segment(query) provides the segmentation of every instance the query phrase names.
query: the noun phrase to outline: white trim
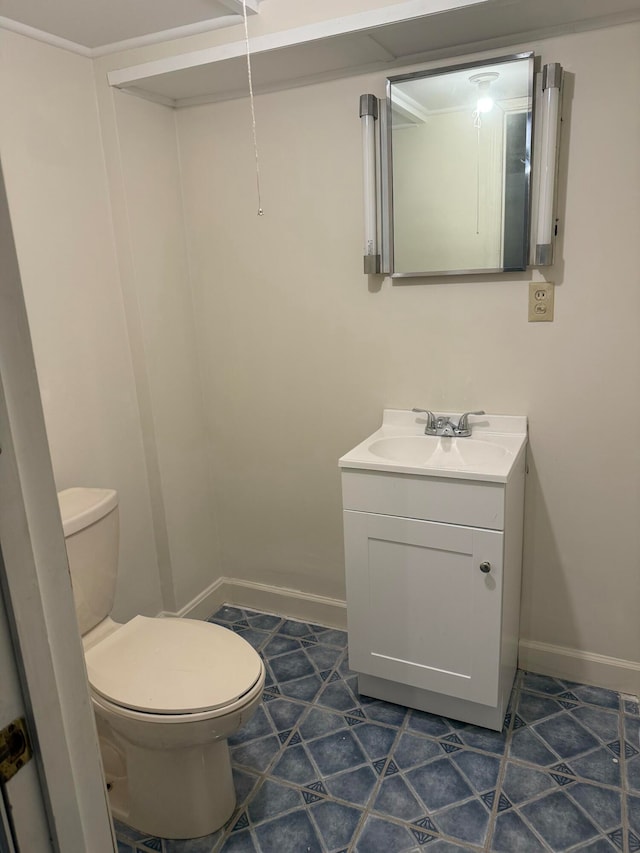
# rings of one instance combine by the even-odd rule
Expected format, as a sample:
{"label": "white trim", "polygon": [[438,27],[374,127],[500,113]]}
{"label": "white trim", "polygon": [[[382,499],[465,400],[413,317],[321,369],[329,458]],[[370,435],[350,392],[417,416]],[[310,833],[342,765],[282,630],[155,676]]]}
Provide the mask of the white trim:
{"label": "white trim", "polygon": [[176,612],[164,611],[158,615],[205,619],[225,603],[249,608],[346,630],[347,618],[345,601],[295,590],[243,580],[221,577],[191,601]]}
{"label": "white trim", "polygon": [[201,34],[241,24],[243,19],[238,15],[231,14],[216,18],[185,25],[166,30],[155,32],[100,46],[90,49],[89,55],[94,58],[124,51],[167,42],[178,39]]}
{"label": "white trim", "polygon": [[[254,37],[251,41],[251,54],[266,52],[337,36],[360,32],[368,29],[488,2],[488,0],[406,0],[404,2],[374,10]],[[124,87],[146,78],[245,56],[247,43],[239,41],[189,52],[111,71],[107,74],[109,85],[117,87]]]}
{"label": "white trim", "polygon": [[638,695],[640,691],[640,663],[556,645],[521,639],[519,643],[519,668],[587,684],[592,684],[618,691]]}
{"label": "white trim", "polygon": [[87,57],[91,58],[93,54],[91,49],[85,46],[69,40],[59,37],[47,32],[29,26],[9,18],[0,16],[0,28],[19,34],[61,49]]}
{"label": "white trim", "polygon": [[253,15],[258,13],[259,0],[233,0],[218,0],[219,4],[226,8],[235,15],[243,16],[245,6],[246,4],[246,11],[248,16]]}
{"label": "white trim", "polygon": [[0,292],[0,483],[0,538],[3,552],[5,601],[15,632],[16,661],[24,679],[25,700],[35,731],[41,784],[49,806],[52,843],[56,850],[107,853],[115,848],[81,641],[78,631],[63,534],[27,318],[4,183],[0,171],[0,255],[3,259]]}
{"label": "white trim", "polygon": [[[143,35],[91,48],[81,44],[30,26],[9,18],[0,16],[0,27],[7,30],[58,48],[89,58],[95,58],[124,51],[167,42],[177,39],[198,35],[241,24],[243,19],[240,14],[230,14],[214,18]],[[247,0],[247,11],[250,15],[258,13],[250,4],[251,0]],[[143,95],[148,98],[148,94]]]}

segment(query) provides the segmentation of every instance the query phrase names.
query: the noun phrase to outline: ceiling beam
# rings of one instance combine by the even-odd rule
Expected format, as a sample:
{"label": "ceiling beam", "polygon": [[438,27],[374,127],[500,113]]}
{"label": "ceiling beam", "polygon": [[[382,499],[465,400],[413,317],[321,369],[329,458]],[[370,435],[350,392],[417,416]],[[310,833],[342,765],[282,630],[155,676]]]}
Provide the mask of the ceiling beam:
{"label": "ceiling beam", "polygon": [[259,0],[218,0],[219,3],[231,12],[242,15],[244,11],[244,5],[246,2],[246,7],[247,15],[252,15],[258,13]]}

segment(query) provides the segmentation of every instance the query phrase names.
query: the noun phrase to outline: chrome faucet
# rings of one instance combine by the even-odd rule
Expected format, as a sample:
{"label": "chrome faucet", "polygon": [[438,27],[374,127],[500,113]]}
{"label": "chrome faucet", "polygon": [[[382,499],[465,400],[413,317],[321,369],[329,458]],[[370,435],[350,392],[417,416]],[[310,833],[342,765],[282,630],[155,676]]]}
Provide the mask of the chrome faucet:
{"label": "chrome faucet", "polygon": [[434,414],[432,411],[418,408],[414,408],[411,410],[415,413],[423,413],[427,415],[427,423],[425,429],[425,434],[435,434],[429,431],[435,429],[436,423],[436,419]]}
{"label": "chrome faucet", "polygon": [[465,412],[459,419],[457,424],[451,421],[450,417],[444,416],[437,417],[429,410],[413,408],[412,411],[418,413],[423,413],[427,415],[427,423],[425,427],[425,435],[448,437],[469,437],[472,431],[468,421],[469,415],[482,415],[486,413],[482,410]]}

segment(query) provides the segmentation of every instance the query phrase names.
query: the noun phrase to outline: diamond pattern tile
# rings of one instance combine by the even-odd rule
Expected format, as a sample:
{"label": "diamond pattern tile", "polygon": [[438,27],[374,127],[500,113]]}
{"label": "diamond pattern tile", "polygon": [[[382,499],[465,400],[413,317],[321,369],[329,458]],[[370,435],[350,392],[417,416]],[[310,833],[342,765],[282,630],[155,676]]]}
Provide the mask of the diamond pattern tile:
{"label": "diamond pattern tile", "polygon": [[640,853],[640,718],[637,697],[534,673],[519,672],[501,733],[359,695],[356,675],[350,668],[345,631],[225,604],[209,620],[233,630],[250,642],[263,658],[267,674],[262,703],[251,720],[229,740],[238,807],[225,827],[204,838],[177,840],[154,838],[116,822],[118,850],[124,853],[416,853],[540,853]]}

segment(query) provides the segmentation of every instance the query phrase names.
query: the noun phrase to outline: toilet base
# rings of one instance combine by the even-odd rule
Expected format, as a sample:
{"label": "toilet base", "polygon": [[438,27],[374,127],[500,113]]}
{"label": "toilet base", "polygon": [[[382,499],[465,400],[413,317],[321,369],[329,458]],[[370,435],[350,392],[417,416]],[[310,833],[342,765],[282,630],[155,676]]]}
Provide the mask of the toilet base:
{"label": "toilet base", "polygon": [[190,749],[169,750],[141,748],[129,743],[124,745],[126,772],[125,776],[113,776],[105,762],[106,779],[109,785],[109,797],[113,816],[135,829],[159,837],[176,839],[195,838],[211,834],[224,825],[232,815],[236,802],[228,745],[225,739],[210,744],[196,746]]}

